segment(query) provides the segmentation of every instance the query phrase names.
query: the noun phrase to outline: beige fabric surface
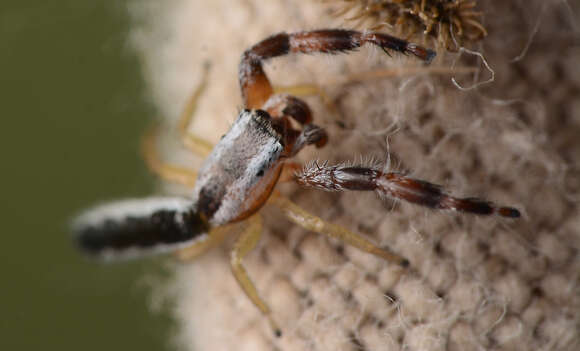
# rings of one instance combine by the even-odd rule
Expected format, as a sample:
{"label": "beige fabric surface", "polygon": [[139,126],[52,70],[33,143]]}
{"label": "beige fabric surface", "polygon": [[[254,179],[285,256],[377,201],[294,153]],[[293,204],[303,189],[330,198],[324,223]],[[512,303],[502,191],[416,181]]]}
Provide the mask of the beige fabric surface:
{"label": "beige fabric surface", "polygon": [[[489,35],[474,49],[484,54],[496,80],[472,90],[460,90],[450,79],[467,88],[492,76],[479,58],[464,51],[456,54],[440,52],[431,67],[477,66],[477,74],[408,74],[408,67],[423,67],[415,60],[396,54],[391,58],[371,46],[352,54],[333,56],[316,55],[284,57],[270,61],[265,67],[274,85],[309,83],[321,84],[337,109],[331,112],[318,97],[306,97],[313,110],[316,123],[326,128],[331,138],[324,150],[307,149],[299,155],[298,160],[358,161],[370,158],[384,162],[391,153],[391,168],[409,171],[412,176],[444,185],[453,195],[478,196],[524,210],[524,218],[513,221],[433,211],[407,204],[380,200],[373,194],[352,192],[339,194],[302,189],[289,183],[278,188],[299,205],[325,219],[356,231],[410,259],[413,268],[405,273],[377,258],[289,223],[274,206],[262,209],[265,229],[260,244],[248,257],[245,266],[285,332],[282,338],[275,338],[265,320],[238,287],[229,269],[229,242],[190,264],[171,264],[172,277],[155,291],[169,299],[178,325],[174,343],[181,350],[580,350],[580,212],[578,207],[580,184],[580,72],[579,9],[561,1],[535,1],[487,2],[480,6]],[[168,122],[174,123],[187,97],[198,82],[204,61],[211,63],[210,83],[200,102],[192,132],[215,142],[225,133],[241,107],[236,69],[242,50],[273,33],[342,26],[342,19],[329,17],[326,4],[312,1],[207,1],[175,0],[162,3],[137,1],[131,9],[135,22],[131,41],[140,54],[155,105]],[[167,160],[196,167],[200,160],[181,149],[169,133],[163,144]],[[344,83],[350,74],[376,70],[395,70],[391,77]],[[163,191],[187,194],[187,189],[167,185]]]}

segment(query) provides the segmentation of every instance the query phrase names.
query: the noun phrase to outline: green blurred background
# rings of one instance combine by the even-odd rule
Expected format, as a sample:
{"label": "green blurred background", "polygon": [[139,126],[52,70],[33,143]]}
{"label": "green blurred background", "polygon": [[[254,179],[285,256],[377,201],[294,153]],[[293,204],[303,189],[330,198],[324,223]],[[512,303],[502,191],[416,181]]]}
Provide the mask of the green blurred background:
{"label": "green blurred background", "polygon": [[145,276],[163,276],[158,262],[136,262],[107,266],[84,261],[71,246],[66,224],[76,212],[99,201],[130,196],[144,196],[152,191],[154,180],[147,172],[138,154],[138,140],[154,114],[153,107],[147,103],[138,60],[128,43],[129,19],[125,1],[59,0],[44,1],[2,0],[0,6],[1,127],[2,179],[2,242],[0,258],[1,282],[0,350],[156,350],[171,349],[167,341],[172,326],[167,314],[149,312],[150,289],[143,282]]}

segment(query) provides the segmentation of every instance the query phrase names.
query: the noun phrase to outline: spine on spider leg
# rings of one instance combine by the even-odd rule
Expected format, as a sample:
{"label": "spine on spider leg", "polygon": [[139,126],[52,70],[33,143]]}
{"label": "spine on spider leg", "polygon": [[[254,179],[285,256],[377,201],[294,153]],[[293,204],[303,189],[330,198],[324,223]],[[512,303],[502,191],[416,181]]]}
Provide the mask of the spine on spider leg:
{"label": "spine on spider leg", "polygon": [[301,173],[296,174],[296,181],[301,185],[328,191],[343,191],[347,190],[374,191],[380,195],[435,209],[459,211],[479,215],[498,215],[503,217],[516,218],[520,217],[520,212],[514,208],[497,206],[491,202],[475,198],[459,198],[451,196],[445,193],[440,186],[425,181],[407,177],[401,174],[392,172],[385,172],[371,167],[319,164],[315,162],[305,167]]}
{"label": "spine on spider leg", "polygon": [[190,245],[199,240],[206,240],[209,227],[207,223],[199,214],[193,212],[190,200],[179,198],[147,198],[120,201],[98,206],[83,213],[72,222],[72,230],[75,242],[80,250],[88,256],[103,260],[131,259],[146,255],[171,251]]}

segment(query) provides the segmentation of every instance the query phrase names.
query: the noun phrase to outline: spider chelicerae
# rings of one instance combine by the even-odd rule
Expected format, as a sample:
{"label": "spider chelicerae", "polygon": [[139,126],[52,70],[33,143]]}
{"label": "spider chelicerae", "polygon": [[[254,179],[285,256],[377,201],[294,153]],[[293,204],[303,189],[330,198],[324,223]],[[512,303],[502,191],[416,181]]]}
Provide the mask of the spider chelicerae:
{"label": "spider chelicerae", "polygon": [[[182,116],[180,126],[186,146],[207,158],[198,172],[163,163],[156,154],[151,137],[145,144],[145,159],[152,170],[166,180],[194,188],[190,197],[154,197],[119,201],[95,207],[81,214],[72,224],[78,246],[88,255],[106,260],[139,257],[145,254],[174,251],[183,259],[190,259],[221,242],[227,233],[228,224],[245,220],[249,222],[234,246],[231,256],[231,264],[234,275],[245,293],[268,319],[277,336],[282,334],[271,316],[270,309],[260,296],[243,266],[243,259],[255,246],[261,236],[261,218],[255,213],[268,202],[279,207],[290,220],[307,229],[341,239],[346,243],[398,265],[408,267],[408,260],[384,248],[380,248],[361,236],[342,227],[327,222],[305,211],[273,189],[279,181],[294,181],[303,186],[329,191],[374,191],[381,196],[402,200],[430,208],[513,218],[520,217],[520,212],[514,208],[497,206],[488,201],[472,198],[458,198],[447,194],[437,185],[373,166],[333,165],[313,162],[303,166],[289,160],[307,145],[324,146],[328,138],[324,129],[312,123],[311,110],[303,100],[291,95],[275,93],[263,69],[263,61],[291,53],[336,53],[353,51],[367,43],[375,45],[384,50],[410,54],[427,63],[434,58],[435,52],[412,43],[379,32],[330,29],[292,33],[280,33],[263,40],[243,53],[239,69],[239,79],[244,107],[230,129],[214,147],[202,139],[186,132],[203,84],[196,90]],[[290,120],[300,125],[302,129],[296,129]]]}

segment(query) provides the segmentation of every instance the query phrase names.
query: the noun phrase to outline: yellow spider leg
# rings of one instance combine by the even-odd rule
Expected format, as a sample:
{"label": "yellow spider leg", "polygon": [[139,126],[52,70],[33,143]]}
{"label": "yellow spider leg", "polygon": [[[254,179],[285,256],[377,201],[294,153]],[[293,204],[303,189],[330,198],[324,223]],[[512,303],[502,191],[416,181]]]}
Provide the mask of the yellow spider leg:
{"label": "yellow spider leg", "polygon": [[256,245],[261,236],[262,228],[262,221],[260,215],[254,215],[247,220],[248,225],[237,241],[231,253],[231,265],[234,276],[245,293],[253,303],[268,319],[276,335],[281,335],[280,330],[270,315],[271,311],[267,304],[260,297],[254,285],[243,266],[243,259]]}
{"label": "yellow spider leg", "polygon": [[195,136],[191,134],[184,135],[183,141],[184,145],[192,152],[201,156],[205,158],[209,155],[213,148],[213,144],[199,137]]}
{"label": "yellow spider leg", "polygon": [[362,82],[367,80],[380,79],[395,77],[400,77],[412,75],[421,75],[425,74],[434,75],[442,75],[465,74],[476,73],[479,69],[476,67],[464,66],[452,68],[439,66],[430,66],[426,67],[420,66],[412,66],[410,67],[400,67],[393,69],[381,69],[364,72],[355,73],[350,75],[342,81],[336,83],[345,85],[354,82]]}
{"label": "yellow spider leg", "polygon": [[191,261],[205,253],[210,249],[221,244],[224,240],[227,235],[234,229],[232,228],[238,224],[227,225],[218,227],[211,230],[207,239],[203,241],[196,242],[196,243],[186,248],[176,251],[176,257],[181,261]]}
{"label": "yellow spider leg", "polygon": [[205,157],[210,153],[213,148],[213,144],[188,132],[188,128],[192,122],[196,111],[199,98],[205,89],[207,85],[209,70],[209,64],[204,66],[200,84],[196,88],[188,99],[181,114],[178,124],[178,130],[182,138],[184,145],[194,153],[203,157]]}
{"label": "yellow spider leg", "polygon": [[[337,80],[328,84],[333,85],[339,84],[344,85],[354,82],[359,82],[368,80],[424,74],[439,75],[467,74],[477,72],[478,68],[466,66],[453,68],[433,66],[427,67],[417,66],[419,67],[408,67],[393,69],[376,70],[365,72],[355,73],[344,79]],[[274,93],[284,93],[296,96],[318,96],[323,102],[327,109],[333,113],[337,112],[337,109],[331,98],[327,95],[323,88],[315,84],[298,84],[300,85],[282,86],[278,86],[274,87]]]}
{"label": "yellow spider leg", "polygon": [[141,145],[141,151],[146,164],[150,171],[166,181],[183,185],[187,187],[193,187],[197,178],[197,172],[183,167],[167,164],[162,161],[161,160],[156,149],[155,140],[156,142],[156,132],[157,128],[151,128],[143,137]]}
{"label": "yellow spider leg", "polygon": [[[189,187],[193,187],[197,178],[197,173],[189,169],[164,163],[159,156],[156,147],[156,132],[157,128],[151,128],[145,135],[142,142],[142,154],[147,165],[151,171],[166,181],[183,185]],[[197,107],[197,103],[200,97],[207,85],[209,70],[209,65],[205,65],[202,74],[201,82],[188,99],[181,114],[177,128],[182,138],[184,145],[194,153],[205,158],[211,152],[213,145],[209,142],[198,137],[188,133],[188,128],[192,121]]]}
{"label": "yellow spider leg", "polygon": [[409,265],[408,260],[400,256],[386,250],[378,247],[358,234],[350,231],[340,226],[329,223],[309,213],[278,193],[273,193],[269,200],[270,202],[279,207],[290,220],[306,229],[335,238],[339,239],[350,245],[355,247],[363,251],[373,254],[382,258],[389,262],[405,267]]}

